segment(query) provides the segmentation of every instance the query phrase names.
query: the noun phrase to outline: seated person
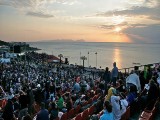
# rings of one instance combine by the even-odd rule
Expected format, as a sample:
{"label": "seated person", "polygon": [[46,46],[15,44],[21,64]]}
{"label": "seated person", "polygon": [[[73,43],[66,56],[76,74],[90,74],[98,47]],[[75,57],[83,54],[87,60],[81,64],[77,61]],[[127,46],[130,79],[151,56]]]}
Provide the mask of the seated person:
{"label": "seated person", "polygon": [[116,89],[118,93],[121,92],[126,92],[125,85],[124,85],[122,80],[121,79],[116,82],[120,85],[116,88]]}
{"label": "seated person", "polygon": [[59,110],[62,110],[64,101],[63,97],[59,94],[57,94],[57,108],[58,106]]}
{"label": "seated person", "polygon": [[105,100],[106,101],[110,101],[112,95],[117,93],[115,93],[116,91],[116,89],[112,86],[111,86],[108,91],[108,95],[106,95]]}
{"label": "seated person", "polygon": [[154,101],[158,98],[159,94],[159,90],[157,85],[154,80],[150,79],[152,80],[150,80],[148,85],[150,86],[146,88],[149,90],[147,90],[147,94],[143,95],[141,98],[141,103],[142,107],[141,105],[142,109],[148,104],[153,101]]}
{"label": "seated person", "polygon": [[111,101],[113,112],[114,120],[120,120],[122,115],[126,112],[126,109],[128,105],[128,103],[126,99],[126,97],[124,93],[120,93],[119,96],[112,95],[111,97]]}
{"label": "seated person", "polygon": [[50,116],[50,120],[56,119],[58,116],[58,111],[59,113],[57,106],[55,102],[52,102],[51,105]]}
{"label": "seated person", "polygon": [[102,116],[100,116],[100,120],[114,120],[112,111],[112,107],[109,101],[105,101],[104,106],[104,108]]}
{"label": "seated person", "polygon": [[127,98],[128,104],[129,104],[133,103],[136,98],[137,98],[137,94],[134,89],[135,88],[131,86],[129,89],[129,94],[128,92]]}

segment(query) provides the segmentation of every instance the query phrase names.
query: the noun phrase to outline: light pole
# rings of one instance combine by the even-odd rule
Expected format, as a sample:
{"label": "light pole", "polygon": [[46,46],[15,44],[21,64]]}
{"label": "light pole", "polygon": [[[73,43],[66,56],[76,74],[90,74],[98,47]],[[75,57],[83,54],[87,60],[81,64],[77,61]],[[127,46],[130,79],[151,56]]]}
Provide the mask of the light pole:
{"label": "light pole", "polygon": [[88,53],[88,68],[89,66],[89,51]]}
{"label": "light pole", "polygon": [[26,66],[26,43],[24,43],[25,47],[25,68]]}
{"label": "light pole", "polygon": [[97,67],[97,52],[95,53],[96,57],[96,69]]}
{"label": "light pole", "polygon": [[88,59],[84,56],[82,56],[81,59],[83,62],[83,70],[84,68],[84,60],[86,60]]}
{"label": "light pole", "polygon": [[61,59],[63,56],[64,55],[60,54],[58,56],[60,59],[60,66],[61,64]]}
{"label": "light pole", "polygon": [[81,51],[80,53],[80,67],[81,65]]}

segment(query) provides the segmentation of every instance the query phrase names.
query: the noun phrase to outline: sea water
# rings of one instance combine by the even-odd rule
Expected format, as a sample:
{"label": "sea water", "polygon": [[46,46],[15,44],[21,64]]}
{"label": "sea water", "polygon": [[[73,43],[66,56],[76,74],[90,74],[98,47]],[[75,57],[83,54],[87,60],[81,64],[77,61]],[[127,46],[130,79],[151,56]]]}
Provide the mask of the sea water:
{"label": "sea water", "polygon": [[88,59],[84,61],[84,65],[87,67],[89,66],[93,67],[102,68],[108,67],[112,70],[112,62],[116,62],[119,69],[128,67],[135,66],[135,64],[142,65],[147,64],[160,62],[160,44],[153,44],[125,43],[117,43],[97,42],[33,42],[28,44],[32,45],[30,46],[36,47],[41,49],[41,50],[37,52],[43,52],[48,54],[57,56],[60,54],[64,55],[63,56],[62,60],[65,60],[65,58],[68,58],[69,62],[69,64],[73,64],[82,65],[82,61],[80,57],[84,56]]}

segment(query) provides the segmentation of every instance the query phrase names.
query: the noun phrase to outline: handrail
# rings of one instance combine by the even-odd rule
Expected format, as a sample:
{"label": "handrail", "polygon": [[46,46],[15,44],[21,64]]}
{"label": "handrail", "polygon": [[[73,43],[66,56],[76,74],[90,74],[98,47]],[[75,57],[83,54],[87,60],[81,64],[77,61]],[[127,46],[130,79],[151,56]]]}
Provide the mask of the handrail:
{"label": "handrail", "polygon": [[125,72],[126,74],[126,70],[132,69],[136,67],[135,66],[137,67],[150,66],[156,64],[160,64],[160,62],[156,62],[158,63],[147,64],[141,65],[136,65],[133,67],[123,68],[117,70],[121,70],[119,71],[124,70],[125,70]]}

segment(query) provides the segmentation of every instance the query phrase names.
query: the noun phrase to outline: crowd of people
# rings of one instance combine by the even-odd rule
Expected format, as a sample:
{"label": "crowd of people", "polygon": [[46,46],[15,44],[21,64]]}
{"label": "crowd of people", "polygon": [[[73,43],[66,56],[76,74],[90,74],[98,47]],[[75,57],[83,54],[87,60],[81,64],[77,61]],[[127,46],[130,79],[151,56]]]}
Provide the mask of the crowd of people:
{"label": "crowd of people", "polygon": [[[144,104],[140,106],[142,110],[150,102],[157,99],[160,95],[159,91],[160,85],[160,65],[156,65],[155,67],[149,67],[145,70],[139,70],[135,69],[128,73],[121,73],[118,69],[115,61],[113,64],[113,69],[110,71],[108,67],[103,71],[87,71],[82,67],[70,65],[64,66],[60,64],[34,62],[27,63],[16,61],[11,63],[1,65],[0,79],[1,101],[0,111],[1,113],[1,119],[8,120],[33,120],[31,119],[40,120],[53,120],[57,118],[57,116],[60,120],[64,113],[69,112],[73,108],[75,108],[79,105],[81,105],[87,101],[94,96],[96,91],[97,91],[101,94],[100,99],[104,100],[101,105],[105,107],[99,110],[95,110],[97,114],[104,108],[102,116],[95,116],[101,120],[120,120],[122,115],[126,112],[127,107],[133,103],[139,94],[143,92],[141,95],[140,102]],[[90,104],[94,104],[98,101],[94,101]],[[89,106],[85,106],[84,109],[88,107]],[[89,118],[92,119],[92,116]]]}

